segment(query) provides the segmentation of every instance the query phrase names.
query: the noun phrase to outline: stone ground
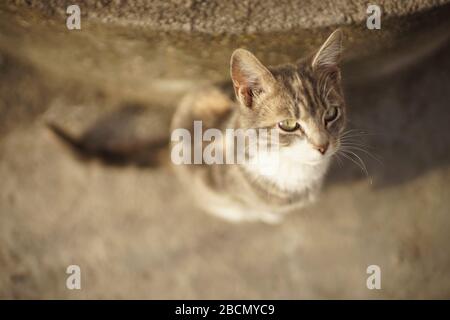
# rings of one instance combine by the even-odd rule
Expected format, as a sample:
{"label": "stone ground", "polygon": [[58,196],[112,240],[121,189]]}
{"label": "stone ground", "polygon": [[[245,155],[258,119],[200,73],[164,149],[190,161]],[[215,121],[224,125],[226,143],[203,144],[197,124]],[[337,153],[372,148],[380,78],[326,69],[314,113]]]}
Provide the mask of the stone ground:
{"label": "stone ground", "polygon": [[[350,109],[351,127],[369,132],[362,137],[380,162],[360,152],[368,168],[368,177],[351,161],[336,162],[319,201],[311,207],[288,216],[282,224],[273,226],[256,223],[235,225],[219,220],[196,209],[179,184],[169,166],[144,170],[133,167],[109,167],[95,162],[85,163],[74,158],[46,129],[45,121],[56,120],[77,133],[110,110],[129,104],[141,104],[156,113],[151,130],[164,130],[174,104],[190,84],[185,80],[190,74],[215,79],[217,75],[204,71],[214,69],[207,61],[200,69],[184,64],[192,60],[188,54],[179,60],[172,57],[170,51],[151,51],[152,64],[174,62],[174,69],[152,71],[152,81],[158,77],[169,79],[150,84],[132,80],[135,73],[141,80],[143,62],[138,60],[118,66],[131,72],[120,87],[100,59],[86,59],[86,52],[111,48],[111,55],[105,61],[120,61],[120,50],[143,50],[141,43],[123,36],[124,47],[115,47],[113,43],[92,41],[80,51],[81,75],[67,57],[78,55],[60,34],[48,44],[49,38],[28,37],[25,31],[38,33],[40,29],[29,29],[32,19],[1,19],[0,38],[0,91],[3,129],[0,146],[0,298],[149,298],[208,298],[276,298],[298,299],[306,298],[450,298],[450,185],[450,130],[448,125],[450,93],[450,42],[441,42],[409,63],[385,67],[376,77],[365,77],[346,82],[345,91]],[[72,291],[65,289],[66,267],[71,264],[80,265],[82,272],[82,291]],[[366,289],[366,267],[373,264],[380,265],[382,272],[382,291]],[[347,64],[344,75],[358,75],[360,64]],[[228,59],[213,54],[214,59],[226,65]],[[69,66],[60,72],[65,60]]]}

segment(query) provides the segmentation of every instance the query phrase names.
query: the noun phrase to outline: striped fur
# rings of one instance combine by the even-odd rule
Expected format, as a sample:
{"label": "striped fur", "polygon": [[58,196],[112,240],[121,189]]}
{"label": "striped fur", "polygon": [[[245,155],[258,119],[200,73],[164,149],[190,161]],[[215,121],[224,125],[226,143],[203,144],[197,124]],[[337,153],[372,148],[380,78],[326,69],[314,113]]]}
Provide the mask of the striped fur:
{"label": "striped fur", "polygon": [[[345,105],[340,82],[340,72],[338,64],[340,59],[342,33],[337,29],[314,55],[303,59],[294,64],[289,64],[273,67],[266,67],[247,50],[239,49],[234,52],[231,61],[231,77],[236,99],[235,103],[217,88],[202,88],[184,98],[173,119],[172,129],[181,128],[192,130],[193,121],[202,120],[205,128],[217,128],[223,131],[227,128],[278,128],[278,122],[288,119],[296,119],[300,127],[292,133],[279,129],[279,149],[275,155],[271,150],[258,154],[269,161],[278,157],[279,161],[270,173],[259,164],[194,166],[185,165],[177,166],[177,170],[197,198],[200,205],[207,211],[232,221],[253,220],[262,220],[268,222],[279,221],[283,214],[305,205],[316,198],[333,155],[339,148],[339,135],[343,132],[345,124]],[[336,111],[336,118],[329,121],[331,112]]]}

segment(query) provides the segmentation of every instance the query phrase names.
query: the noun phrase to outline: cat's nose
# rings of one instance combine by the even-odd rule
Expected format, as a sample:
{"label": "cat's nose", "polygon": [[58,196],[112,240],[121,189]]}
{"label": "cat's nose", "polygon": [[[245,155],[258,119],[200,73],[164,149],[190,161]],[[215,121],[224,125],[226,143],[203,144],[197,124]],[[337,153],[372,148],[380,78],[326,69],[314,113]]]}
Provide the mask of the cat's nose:
{"label": "cat's nose", "polygon": [[324,144],[319,146],[316,146],[316,149],[323,155],[325,154],[329,146],[329,143]]}

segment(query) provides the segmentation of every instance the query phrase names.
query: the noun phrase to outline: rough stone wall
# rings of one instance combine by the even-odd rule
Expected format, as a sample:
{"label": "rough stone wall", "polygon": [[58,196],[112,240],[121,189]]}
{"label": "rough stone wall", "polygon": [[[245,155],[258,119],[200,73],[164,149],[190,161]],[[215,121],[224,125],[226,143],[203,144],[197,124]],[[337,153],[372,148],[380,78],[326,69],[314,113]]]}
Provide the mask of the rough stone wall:
{"label": "rough stone wall", "polygon": [[[101,1],[87,0],[74,1],[60,0],[43,1],[37,0],[7,0],[10,2],[35,8],[51,16],[57,15],[64,16],[66,7],[70,4],[79,4],[87,17],[106,23],[112,23],[120,25],[146,27],[153,30],[170,31],[196,31],[213,34],[231,33],[235,34],[265,32],[281,32],[296,29],[308,29],[357,24],[363,22],[366,18],[366,10],[368,2],[364,0],[341,0],[337,1],[329,0],[267,0],[263,1],[253,0],[233,0],[229,1],[217,0],[141,0],[135,1],[113,0],[105,0]],[[383,0],[375,2],[383,8],[383,13],[386,18],[405,16],[445,4],[449,0],[407,0],[401,1]]]}

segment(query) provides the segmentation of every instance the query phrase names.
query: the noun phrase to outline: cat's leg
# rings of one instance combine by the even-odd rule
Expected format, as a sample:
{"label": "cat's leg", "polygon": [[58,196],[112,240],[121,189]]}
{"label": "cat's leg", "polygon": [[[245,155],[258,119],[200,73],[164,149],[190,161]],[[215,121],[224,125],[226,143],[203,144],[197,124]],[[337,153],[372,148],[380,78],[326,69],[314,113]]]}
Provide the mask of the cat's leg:
{"label": "cat's leg", "polygon": [[245,213],[240,210],[238,210],[234,207],[224,206],[213,206],[215,207],[211,207],[207,208],[207,211],[213,215],[228,221],[230,222],[237,223],[242,222],[248,220],[248,219],[245,214]]}
{"label": "cat's leg", "polygon": [[280,214],[278,214],[270,212],[260,212],[260,220],[268,224],[273,224],[271,225],[279,224],[282,222],[283,216]]}

